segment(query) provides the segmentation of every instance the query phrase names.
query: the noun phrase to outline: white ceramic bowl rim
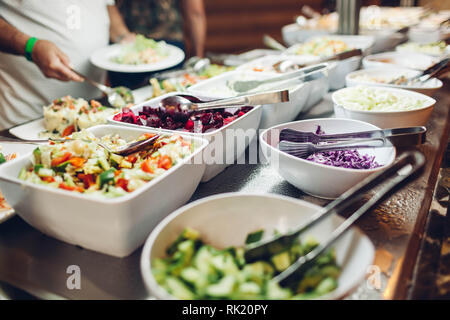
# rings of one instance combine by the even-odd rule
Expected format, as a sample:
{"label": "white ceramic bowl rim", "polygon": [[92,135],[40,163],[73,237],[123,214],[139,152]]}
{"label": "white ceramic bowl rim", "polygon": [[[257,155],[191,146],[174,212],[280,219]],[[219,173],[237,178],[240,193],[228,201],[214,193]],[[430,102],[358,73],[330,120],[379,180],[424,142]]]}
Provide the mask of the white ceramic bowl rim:
{"label": "white ceramic bowl rim", "polygon": [[393,88],[402,89],[411,89],[422,90],[420,89],[427,90],[438,89],[442,87],[444,83],[440,79],[436,78],[432,78],[429,80],[433,80],[436,82],[436,86],[427,87],[410,85],[402,85],[382,83],[376,83],[368,81],[363,81],[354,79],[355,76],[363,75],[365,74],[370,75],[373,73],[382,73],[383,71],[390,72],[388,71],[403,72],[414,72],[418,74],[421,72],[413,69],[403,68],[396,68],[386,67],[378,67],[367,69],[358,70],[350,73],[346,76],[346,80],[350,80],[358,83],[363,85],[370,86],[376,84],[380,86],[385,86]]}
{"label": "white ceramic bowl rim", "polygon": [[375,130],[381,130],[381,129],[373,125],[363,121],[351,119],[331,118],[317,118],[315,119],[301,120],[274,126],[263,131],[260,135],[259,140],[264,144],[270,148],[270,149],[282,154],[287,157],[296,161],[307,163],[311,165],[330,169],[331,170],[336,170],[346,172],[366,172],[373,173],[385,168],[390,165],[395,161],[396,155],[396,148],[392,145],[393,153],[393,160],[390,162],[373,169],[358,169],[338,167],[322,164],[296,157],[280,150],[278,148],[274,147],[267,142],[264,137],[269,131],[274,130],[281,130],[285,126],[292,124],[297,123],[308,121],[309,122],[325,120],[338,121],[349,121],[357,123],[361,123],[367,125],[373,126]]}
{"label": "white ceramic bowl rim", "polygon": [[[184,139],[197,141],[202,143],[194,151],[194,153],[183,159],[174,166],[159,176],[156,177],[137,190],[122,196],[114,198],[109,198],[98,196],[99,197],[86,195],[76,192],[69,191],[57,188],[48,187],[44,185],[41,185],[26,181],[21,180],[17,178],[13,178],[0,174],[0,179],[16,183],[22,186],[26,186],[43,190],[50,193],[59,194],[73,197],[88,201],[110,204],[115,204],[125,202],[131,200],[155,185],[174,171],[185,165],[199,153],[208,145],[208,141],[199,137],[188,136],[180,134]],[[26,158],[31,159],[32,151],[16,159],[10,161],[2,165],[2,170],[7,167],[15,164],[15,160]],[[103,126],[109,126],[107,125],[94,126],[97,128]],[[155,130],[149,130],[150,132]]]}
{"label": "white ceramic bowl rim", "polygon": [[[263,197],[288,201],[297,205],[302,205],[313,209],[320,210],[321,207],[312,203],[299,199],[277,194],[270,194],[234,192],[224,193],[211,196],[194,201],[183,206],[167,216],[152,230],[143,247],[140,261],[141,273],[145,283],[147,283],[151,291],[156,292],[158,296],[164,296],[176,299],[162,287],[155,280],[151,271],[151,254],[154,243],[163,229],[173,220],[180,215],[188,211],[192,208],[201,204],[219,199],[236,197],[237,198],[242,197],[244,198],[250,196]],[[334,293],[333,291],[319,298],[321,299],[325,299]],[[352,227],[356,229],[362,234],[364,234],[357,225]],[[344,296],[349,292],[344,292]]]}
{"label": "white ceramic bowl rim", "polygon": [[410,110],[386,111],[379,111],[357,110],[351,109],[346,107],[341,104],[337,103],[336,98],[337,95],[344,91],[348,91],[353,89],[356,87],[349,87],[340,89],[334,92],[331,97],[334,104],[343,108],[346,110],[357,113],[366,114],[381,114],[385,115],[392,114],[405,114],[422,110],[433,107],[436,102],[436,100],[424,94],[404,89],[387,87],[373,86],[365,86],[367,87],[374,88],[377,90],[382,90],[391,91],[395,93],[399,93],[405,95],[416,96],[416,98],[421,98],[422,100],[426,100],[426,104],[424,106]]}

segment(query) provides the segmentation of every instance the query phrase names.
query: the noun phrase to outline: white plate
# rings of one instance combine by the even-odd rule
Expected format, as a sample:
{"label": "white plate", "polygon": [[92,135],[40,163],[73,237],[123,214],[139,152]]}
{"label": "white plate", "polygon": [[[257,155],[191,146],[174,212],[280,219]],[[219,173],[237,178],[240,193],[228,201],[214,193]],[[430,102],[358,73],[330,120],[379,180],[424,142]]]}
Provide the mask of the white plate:
{"label": "white plate", "polygon": [[[8,155],[16,152],[16,158],[19,158],[24,155],[32,151],[36,146],[29,144],[20,144],[4,142],[0,142],[0,146],[3,148],[0,150],[4,155]],[[15,215],[15,209],[11,208],[4,198],[0,190],[0,223],[1,223],[11,218]]]}
{"label": "white plate", "polygon": [[[309,221],[314,214],[320,210],[319,206],[300,200],[284,196],[269,194],[260,195],[256,194],[226,193],[202,199],[182,207],[165,218],[154,230],[150,235],[145,244],[141,256],[141,272],[146,287],[156,299],[174,299],[169,293],[158,285],[151,272],[151,259],[163,257],[169,244],[173,242],[185,227],[190,227],[198,231],[205,242],[217,248],[225,248],[231,246],[243,247],[247,233],[260,229],[264,229],[266,238],[271,236],[275,230],[281,233],[285,233]],[[339,299],[350,293],[364,278],[369,267],[373,262],[375,250],[371,240],[356,227],[353,227],[333,245],[336,251],[337,262],[342,268],[342,273],[338,277],[338,288],[318,299]],[[309,229],[305,236],[311,236],[320,242],[326,241],[334,229],[343,222],[343,218],[336,214]]]}
{"label": "white plate", "polygon": [[[43,139],[40,137],[40,133],[45,131],[44,121],[43,117],[38,119],[34,120],[18,126],[9,129],[9,133],[19,138],[19,139],[30,140]],[[152,86],[146,86],[132,91],[136,105],[137,104],[141,103],[149,99],[152,95]]]}
{"label": "white plate", "polygon": [[131,65],[115,63],[110,59],[120,54],[123,45],[119,44],[114,44],[107,47],[96,50],[90,57],[90,61],[96,66],[103,69],[111,71],[133,73],[137,73],[155,71],[166,69],[174,66],[182,62],[185,56],[184,51],[174,45],[166,44],[168,56],[162,60],[158,62],[150,64]]}

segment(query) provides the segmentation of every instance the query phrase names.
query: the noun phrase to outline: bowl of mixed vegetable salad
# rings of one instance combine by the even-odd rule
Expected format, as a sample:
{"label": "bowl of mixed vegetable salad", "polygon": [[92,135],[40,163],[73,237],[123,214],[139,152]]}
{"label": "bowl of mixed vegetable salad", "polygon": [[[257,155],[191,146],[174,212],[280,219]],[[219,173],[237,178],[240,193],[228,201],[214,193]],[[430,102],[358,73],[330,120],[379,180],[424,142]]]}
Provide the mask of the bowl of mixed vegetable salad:
{"label": "bowl of mixed vegetable salad", "polygon": [[326,118],[296,121],[272,127],[260,133],[260,147],[264,158],[285,180],[299,189],[314,196],[327,199],[333,199],[338,197],[347,190],[371,174],[380,170],[393,163],[396,155],[395,147],[391,145],[381,148],[348,149],[348,150],[315,153],[304,159],[285,153],[278,148],[280,132],[284,129],[291,129],[306,132],[333,134],[375,130],[380,128],[371,124],[357,120],[347,119]]}
{"label": "bowl of mixed vegetable salad", "polygon": [[[9,203],[16,209],[24,220],[39,230],[60,240],[89,249],[116,256],[127,256],[142,243],[150,230],[167,214],[187,201],[196,188],[203,174],[205,167],[204,163],[194,161],[194,157],[202,152],[207,143],[204,139],[160,132],[107,125],[100,125],[74,134],[65,142],[54,142],[40,145],[30,152],[15,160],[0,166],[0,187]],[[108,151],[98,144],[101,143],[113,150],[129,142],[151,138],[156,134],[160,136],[150,148],[124,157]]]}
{"label": "bowl of mixed vegetable salad", "polygon": [[334,109],[336,116],[340,118],[347,118],[364,121],[372,124],[384,129],[398,127],[425,126],[437,101],[423,94],[408,90],[393,88],[361,85],[338,90],[332,94]]}
{"label": "bowl of mixed vegetable salad", "polygon": [[205,198],[184,206],[167,217],[156,227],[147,240],[141,255],[141,273],[150,294],[159,299],[231,299],[334,299],[339,298],[350,292],[364,277],[367,268],[372,262],[374,255],[374,248],[369,239],[355,228],[328,251],[324,253],[300,280],[283,288],[272,278],[285,270],[300,257],[308,253],[321,242],[326,240],[328,235],[343,219],[335,216],[314,227],[306,234],[274,256],[250,263],[246,262],[243,253],[246,244],[269,238],[275,234],[286,233],[308,221],[320,207],[303,201],[276,195],[256,195],[229,193]]}

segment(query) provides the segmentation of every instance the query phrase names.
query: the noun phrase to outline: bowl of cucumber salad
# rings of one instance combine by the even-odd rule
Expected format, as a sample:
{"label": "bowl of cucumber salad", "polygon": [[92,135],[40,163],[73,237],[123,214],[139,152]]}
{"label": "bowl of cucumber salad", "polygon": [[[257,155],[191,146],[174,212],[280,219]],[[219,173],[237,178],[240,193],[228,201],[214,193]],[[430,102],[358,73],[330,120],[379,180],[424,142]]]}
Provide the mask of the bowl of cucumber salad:
{"label": "bowl of cucumber salad", "polygon": [[374,248],[370,240],[355,227],[350,231],[329,250],[325,252],[305,274],[302,278],[283,287],[274,281],[274,277],[284,271],[299,258],[313,250],[322,241],[342,222],[342,218],[334,216],[314,227],[285,248],[282,252],[262,260],[246,263],[244,256],[245,245],[269,238],[276,234],[285,233],[303,224],[320,208],[312,204],[299,200],[277,195],[259,195],[235,193],[230,193],[210,197],[193,202],[175,211],[161,222],[150,235],[145,244],[141,258],[141,270],[145,284],[151,295],[158,299],[178,299],[189,300],[226,299],[233,300],[256,299],[300,299],[332,299],[341,298],[347,294],[363,280],[367,269],[372,263],[374,256]]}

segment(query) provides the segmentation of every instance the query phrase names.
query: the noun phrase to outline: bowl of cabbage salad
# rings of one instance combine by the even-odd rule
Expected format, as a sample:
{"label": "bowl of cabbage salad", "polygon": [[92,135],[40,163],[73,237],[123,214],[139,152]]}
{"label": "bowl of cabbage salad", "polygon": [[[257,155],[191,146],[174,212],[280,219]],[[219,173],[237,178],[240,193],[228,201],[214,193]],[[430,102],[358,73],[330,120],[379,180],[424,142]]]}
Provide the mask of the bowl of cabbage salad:
{"label": "bowl of cabbage salad", "polygon": [[[80,246],[84,248],[119,257],[127,256],[143,243],[149,232],[165,216],[188,201],[198,185],[205,169],[205,164],[193,158],[201,154],[208,143],[205,139],[175,134],[162,134],[158,130],[129,128],[122,126],[100,125],[72,135],[73,140],[69,139],[61,143],[39,145],[36,149],[0,166],[0,187],[8,202],[26,222],[45,234],[68,243]],[[112,148],[116,148],[128,142],[149,138],[155,134],[160,134],[152,148],[124,157],[109,153],[96,143],[100,141]]]}
{"label": "bowl of cabbage salad", "polygon": [[132,43],[123,45],[122,50],[119,55],[112,57],[111,60],[116,63],[121,64],[135,65],[144,64],[150,64],[158,62],[164,59],[168,56],[166,44],[164,41],[155,41],[154,39],[146,38],[145,36],[138,34],[134,42]]}
{"label": "bowl of cabbage salad", "polygon": [[378,87],[374,86],[356,86],[338,90],[332,94],[332,98],[335,114],[337,118],[348,118],[367,122],[382,128],[387,128],[417,126],[424,126],[427,122],[433,110],[436,100],[423,94],[407,90],[402,89]]}
{"label": "bowl of cabbage salad", "polygon": [[374,255],[373,246],[369,239],[355,227],[325,253],[308,269],[303,277],[282,288],[272,278],[285,270],[300,257],[306,254],[327,238],[331,232],[343,219],[337,215],[317,225],[293,243],[274,255],[251,263],[246,261],[243,255],[245,245],[269,238],[276,234],[284,234],[307,222],[321,207],[303,201],[278,195],[260,194],[229,193],[208,197],[189,204],[175,211],[161,222],[150,235],[145,244],[141,256],[141,271],[145,284],[151,295],[158,299],[223,299],[227,300],[262,299],[335,299],[343,297],[362,281],[368,266],[372,263]]}

